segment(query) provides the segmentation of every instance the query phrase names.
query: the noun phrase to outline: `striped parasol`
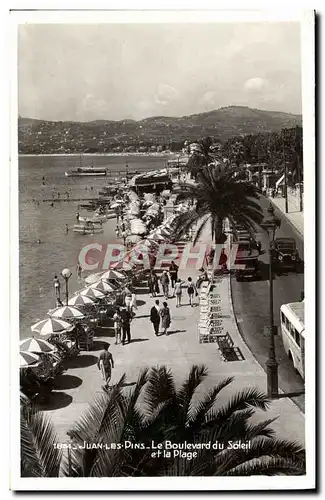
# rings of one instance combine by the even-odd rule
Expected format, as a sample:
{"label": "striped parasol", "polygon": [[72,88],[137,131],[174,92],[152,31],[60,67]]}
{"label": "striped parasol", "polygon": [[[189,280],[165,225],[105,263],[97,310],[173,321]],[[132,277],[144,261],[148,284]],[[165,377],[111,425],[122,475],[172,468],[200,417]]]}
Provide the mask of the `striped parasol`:
{"label": "striped parasol", "polygon": [[104,297],[104,293],[103,293],[99,290],[98,290],[94,288],[88,287],[84,289],[77,293],[83,296],[87,296],[96,299],[100,299]]}
{"label": "striped parasol", "polygon": [[84,314],[77,308],[72,306],[67,305],[69,306],[65,306],[54,309],[48,312],[48,315],[55,318],[70,319],[80,319],[84,318]]}
{"label": "striped parasol", "polygon": [[45,340],[36,338],[35,337],[31,337],[26,339],[25,339],[20,342],[20,349],[25,352],[34,353],[44,353],[53,351],[56,347],[54,346]]}
{"label": "striped parasol", "polygon": [[71,306],[75,306],[79,308],[82,307],[94,305],[94,300],[91,298],[87,296],[83,295],[77,295],[72,297],[71,297],[68,302],[69,305]]}
{"label": "striped parasol", "polygon": [[38,366],[40,363],[40,359],[38,355],[30,352],[20,351],[19,356],[19,358],[20,368],[24,368],[30,366]]}
{"label": "striped parasol", "polygon": [[74,326],[67,322],[60,319],[54,318],[50,318],[38,322],[31,327],[31,330],[37,332],[41,335],[59,334],[64,332],[72,330]]}
{"label": "striped parasol", "polygon": [[116,287],[106,281],[102,280],[100,280],[98,281],[89,287],[92,289],[98,290],[104,293],[113,292],[117,291],[116,290]]}
{"label": "striped parasol", "polygon": [[100,274],[103,274],[101,273],[93,273],[95,274],[91,274],[85,278],[85,283],[88,285],[90,285],[96,282],[100,279]]}
{"label": "striped parasol", "polygon": [[122,273],[114,270],[108,270],[101,273],[98,275],[99,279],[108,280],[112,279],[119,280],[125,280],[126,278]]}

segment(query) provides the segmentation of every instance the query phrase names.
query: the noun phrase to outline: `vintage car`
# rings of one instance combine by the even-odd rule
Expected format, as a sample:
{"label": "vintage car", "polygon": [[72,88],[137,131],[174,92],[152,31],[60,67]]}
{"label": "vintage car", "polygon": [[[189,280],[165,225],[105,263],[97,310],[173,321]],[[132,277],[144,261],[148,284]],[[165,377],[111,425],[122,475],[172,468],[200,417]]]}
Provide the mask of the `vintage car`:
{"label": "vintage car", "polygon": [[242,281],[248,279],[260,279],[261,277],[259,262],[258,258],[259,256],[259,252],[254,244],[249,240],[239,242],[239,244],[235,261],[235,265],[244,265],[243,269],[236,269],[235,271],[236,281]]}
{"label": "vintage car", "polygon": [[272,254],[272,259],[273,263],[276,268],[285,269],[294,269],[296,270],[301,261],[294,238],[277,238],[274,242]]}

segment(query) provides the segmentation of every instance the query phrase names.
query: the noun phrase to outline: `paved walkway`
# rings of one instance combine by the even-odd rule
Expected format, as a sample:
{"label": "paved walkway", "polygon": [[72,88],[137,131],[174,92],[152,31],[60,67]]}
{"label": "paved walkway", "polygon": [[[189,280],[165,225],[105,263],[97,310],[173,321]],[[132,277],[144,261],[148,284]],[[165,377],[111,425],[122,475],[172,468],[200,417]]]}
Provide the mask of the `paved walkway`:
{"label": "paved walkway", "polygon": [[[97,357],[103,341],[110,341],[115,364],[112,380],[113,384],[126,372],[127,384],[131,386],[137,379],[139,371],[145,366],[164,365],[171,367],[178,385],[184,380],[193,364],[204,364],[208,367],[209,375],[203,385],[202,391],[206,391],[225,377],[231,376],[236,377],[231,386],[224,389],[218,398],[221,404],[225,403],[238,391],[254,386],[263,391],[266,389],[266,375],[243,341],[237,329],[232,307],[229,277],[224,277],[217,286],[221,297],[221,310],[224,330],[228,331],[234,343],[240,350],[244,358],[242,361],[226,362],[222,360],[217,349],[217,344],[199,344],[197,326],[199,315],[199,306],[191,307],[187,304],[188,299],[186,290],[183,295],[183,304],[181,308],[176,308],[175,299],[169,299],[172,319],[169,336],[156,337],[148,317],[153,302],[144,289],[139,289],[137,295],[139,305],[137,315],[131,325],[132,342],[128,345],[112,345],[114,336],[112,328],[99,329],[98,337],[95,338],[96,350],[88,353],[81,353],[60,380],[60,390],[52,395],[52,404],[46,412],[51,415],[59,435],[60,443],[67,440],[66,432],[87,407],[96,392],[100,390],[102,383],[99,370],[96,365]],[[280,437],[299,441],[304,445],[304,416],[290,398],[271,402],[269,413],[259,412],[253,419],[261,420],[278,416],[277,420],[272,425]],[[194,279],[195,272],[186,270],[179,273],[183,280],[190,274]],[[201,236],[201,241],[208,241],[208,232]]]}
{"label": "paved walkway", "polygon": [[304,234],[304,212],[300,212],[297,208],[295,204],[291,203],[288,199],[288,213],[285,212],[285,198],[281,197],[277,197],[273,198],[270,198],[270,200],[286,217],[296,230],[300,233],[303,238]]}

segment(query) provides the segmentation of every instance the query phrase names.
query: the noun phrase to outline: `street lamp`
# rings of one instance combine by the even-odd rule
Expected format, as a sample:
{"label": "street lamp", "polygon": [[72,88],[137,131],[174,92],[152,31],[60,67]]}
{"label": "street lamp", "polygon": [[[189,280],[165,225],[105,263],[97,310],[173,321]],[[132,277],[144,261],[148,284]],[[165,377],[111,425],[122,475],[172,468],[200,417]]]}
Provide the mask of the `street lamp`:
{"label": "street lamp", "polygon": [[72,276],[72,272],[67,268],[66,268],[62,270],[61,274],[62,276],[65,280],[65,288],[66,302],[67,307],[68,305],[68,300],[69,296],[68,287],[68,281],[71,276]]}
{"label": "street lamp", "polygon": [[267,392],[268,396],[273,397],[278,395],[278,364],[276,360],[274,336],[276,333],[276,328],[274,325],[273,298],[273,283],[272,260],[273,247],[276,229],[280,228],[281,220],[276,217],[275,218],[273,205],[270,203],[267,216],[262,220],[261,227],[267,232],[269,239],[269,280],[270,284],[269,289],[269,348],[268,359],[266,363],[267,371]]}

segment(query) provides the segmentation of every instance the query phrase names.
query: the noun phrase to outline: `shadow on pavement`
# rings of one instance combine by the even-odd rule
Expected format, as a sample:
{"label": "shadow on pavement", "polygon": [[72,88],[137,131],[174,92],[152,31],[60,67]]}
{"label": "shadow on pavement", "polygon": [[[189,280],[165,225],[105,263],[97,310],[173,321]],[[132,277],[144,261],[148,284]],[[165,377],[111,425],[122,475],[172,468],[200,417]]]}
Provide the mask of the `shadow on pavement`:
{"label": "shadow on pavement", "polygon": [[38,401],[38,395],[34,401],[36,403],[40,410],[45,411],[54,410],[66,407],[72,403],[72,397],[64,392],[50,392],[45,400],[40,398]]}
{"label": "shadow on pavement", "polygon": [[129,343],[134,343],[139,342],[146,341],[150,340],[147,338],[138,338],[136,339],[131,339],[131,342]]}
{"label": "shadow on pavement", "polygon": [[76,376],[65,374],[64,375],[60,375],[55,378],[54,383],[54,389],[57,390],[71,389],[79,387],[82,383],[82,379]]}
{"label": "shadow on pavement", "polygon": [[104,349],[105,346],[109,346],[109,343],[104,341],[98,340],[94,340],[93,343],[93,348],[92,346],[91,351],[98,351]]}
{"label": "shadow on pavement", "polygon": [[137,299],[137,306],[141,306],[146,304],[146,301]]}
{"label": "shadow on pavement", "polygon": [[137,297],[139,295],[143,295],[148,294],[149,291],[147,287],[142,287],[144,288],[137,287],[136,289],[136,293]]}
{"label": "shadow on pavement", "polygon": [[150,316],[149,314],[146,314],[142,315],[137,315],[134,317],[134,321],[136,319],[149,318]]}
{"label": "shadow on pavement", "polygon": [[84,355],[80,355],[73,359],[69,360],[65,363],[65,368],[67,369],[78,368],[82,368],[94,365],[97,361],[97,357],[93,355],[86,354]]}
{"label": "shadow on pavement", "polygon": [[172,331],[168,331],[168,335],[172,335],[178,333],[183,333],[188,331],[186,330],[170,330]]}
{"label": "shadow on pavement", "polygon": [[112,327],[102,327],[97,329],[96,332],[96,337],[100,337],[102,336],[107,337],[111,337],[111,338],[115,337],[115,333],[113,325]]}

